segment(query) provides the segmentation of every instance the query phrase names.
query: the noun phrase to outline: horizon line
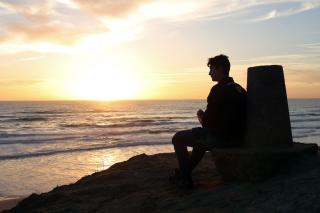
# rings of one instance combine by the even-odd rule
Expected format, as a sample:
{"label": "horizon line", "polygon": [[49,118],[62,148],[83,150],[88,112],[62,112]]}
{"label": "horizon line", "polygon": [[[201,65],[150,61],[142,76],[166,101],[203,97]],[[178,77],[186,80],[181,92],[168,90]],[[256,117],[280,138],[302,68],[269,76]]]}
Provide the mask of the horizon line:
{"label": "horizon line", "polygon": [[[42,99],[36,100],[17,99],[15,100],[0,100],[0,102],[62,102],[66,101],[73,102],[87,101],[98,102],[108,102],[127,101],[187,101],[206,100],[206,98],[188,98],[186,99],[126,99],[108,100],[102,100],[84,99],[56,99],[40,100]],[[310,98],[287,98],[287,100],[311,100],[320,99],[320,97],[314,97]]]}

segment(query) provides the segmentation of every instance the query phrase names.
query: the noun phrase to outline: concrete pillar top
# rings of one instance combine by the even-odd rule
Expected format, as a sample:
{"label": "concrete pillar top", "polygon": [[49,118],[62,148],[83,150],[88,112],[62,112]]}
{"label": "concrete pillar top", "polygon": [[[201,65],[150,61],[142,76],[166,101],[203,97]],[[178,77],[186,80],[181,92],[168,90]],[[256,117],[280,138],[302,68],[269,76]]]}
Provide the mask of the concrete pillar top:
{"label": "concrete pillar top", "polygon": [[246,139],[246,145],[252,147],[268,147],[272,148],[277,147],[287,147],[292,145],[292,137],[288,106],[283,69],[281,65],[268,65],[266,66],[257,66],[248,68],[247,83],[247,116]]}

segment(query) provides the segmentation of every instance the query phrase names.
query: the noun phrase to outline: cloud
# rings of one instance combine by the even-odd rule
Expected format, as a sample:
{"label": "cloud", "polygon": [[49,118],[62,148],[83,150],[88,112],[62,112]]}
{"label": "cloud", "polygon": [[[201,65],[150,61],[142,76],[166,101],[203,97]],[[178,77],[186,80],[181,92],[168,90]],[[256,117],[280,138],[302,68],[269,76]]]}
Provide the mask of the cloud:
{"label": "cloud", "polygon": [[77,22],[77,19],[82,17],[73,17],[68,14],[64,14],[57,9],[62,9],[66,12],[73,14],[72,8],[62,8],[63,5],[57,1],[51,0],[28,0],[24,1],[18,0],[2,1],[0,3],[0,8],[5,9],[9,15],[4,16],[0,43],[19,41],[24,42],[37,42],[56,43],[66,45],[71,45],[76,43],[82,38],[88,35],[108,31],[108,29],[96,20],[91,20],[92,22],[88,24],[89,20],[84,24]]}
{"label": "cloud", "polygon": [[[85,11],[89,11],[94,15],[99,17],[120,18],[126,18],[129,16],[140,16],[142,20],[146,20],[154,18],[165,18],[177,21],[185,21],[201,19],[220,19],[236,15],[242,12],[252,12],[253,9],[262,7],[273,8],[267,14],[261,17],[253,18],[257,21],[264,21],[275,18],[293,15],[320,7],[320,2],[317,0],[254,0],[256,1],[248,0],[204,0],[200,1],[188,0],[163,0],[159,1],[155,0],[120,0],[116,1],[112,0],[100,0],[93,2],[89,0],[73,0],[73,3]],[[281,10],[276,8],[281,5]]]}
{"label": "cloud", "polygon": [[320,54],[295,54],[281,55],[277,55],[258,57],[248,59],[244,59],[234,60],[234,64],[236,64],[239,66],[243,66],[247,67],[252,66],[277,64],[285,66],[295,67],[299,66],[300,68],[304,66],[308,67],[312,65],[315,67],[315,66],[319,64],[319,62]]}
{"label": "cloud", "polygon": [[[213,0],[203,0],[199,1],[189,0],[160,0],[156,1],[146,0],[97,0],[93,1],[89,0],[0,0],[0,44],[7,44],[16,42],[20,42],[20,44],[39,43],[55,44],[67,47],[72,47],[77,44],[90,37],[94,37],[91,41],[98,37],[102,41],[112,38],[116,44],[118,42],[115,38],[124,35],[131,38],[122,38],[121,42],[130,41],[145,29],[145,24],[149,21],[155,19],[162,19],[170,22],[171,21],[181,22],[193,20],[215,20],[233,16],[243,13],[252,13],[262,8],[271,10],[263,16],[253,19],[256,21],[264,21],[280,17],[288,16],[316,8],[320,6],[320,2],[313,0],[235,0],[231,1]],[[94,42],[88,46],[96,45],[101,46],[101,42]]]}
{"label": "cloud", "polygon": [[35,56],[23,58],[16,60],[20,62],[28,61],[32,61],[39,60],[45,58],[45,56],[43,55],[39,55],[41,56]]}
{"label": "cloud", "polygon": [[320,74],[319,69],[320,71],[320,65],[318,64],[300,63],[302,64],[289,64],[285,66],[284,66],[286,73],[285,71],[286,77],[286,81],[291,83],[310,84],[320,84]]}
{"label": "cloud", "polygon": [[[201,19],[220,19],[232,16],[244,11],[264,6],[271,6],[275,8],[278,5],[284,5],[283,11],[279,11],[273,8],[269,13],[262,17],[257,18],[255,19],[260,21],[278,17],[287,16],[295,14],[319,7],[319,2],[314,0],[258,0],[254,1],[250,0],[236,0],[232,1],[212,0],[204,0],[200,1],[188,0],[180,1],[182,0],[163,0],[159,1],[143,0],[98,0],[93,2],[89,0],[74,0],[72,1],[80,10],[89,11],[94,15],[98,17],[120,18],[127,18],[128,16],[139,17],[143,20],[146,20],[154,18],[167,18],[176,21],[185,21]],[[292,8],[292,6],[297,4],[299,4],[299,8]]]}
{"label": "cloud", "polygon": [[30,0],[20,1],[14,0],[16,1],[8,0],[4,0],[0,1],[0,8],[6,9],[7,11],[18,14],[31,21],[36,22],[45,22],[49,20],[54,14],[54,8],[53,10],[54,2],[55,1],[49,0],[41,0],[43,1],[35,0]]}
{"label": "cloud", "polygon": [[319,52],[320,50],[320,42],[315,42],[317,43],[310,43],[299,45],[300,46],[312,52]]}
{"label": "cloud", "polygon": [[[17,38],[21,39],[25,41],[31,41],[31,42],[35,41],[52,42],[61,43],[66,45],[70,45],[75,43],[81,38],[92,33],[100,32],[96,29],[92,29],[79,28],[75,27],[77,26],[52,23],[44,23],[46,24],[33,25],[11,24],[7,29],[7,36],[13,38]],[[9,38],[6,39],[9,40]]]}
{"label": "cloud", "polygon": [[266,65],[277,64],[282,65],[284,70],[286,82],[290,82],[290,84],[318,84],[320,77],[320,63],[319,65],[320,54],[291,54],[287,55],[279,55],[259,57],[247,59],[235,60],[233,61],[234,65],[234,69],[239,70],[247,70],[247,68],[253,66]]}
{"label": "cloud", "polygon": [[276,9],[271,10],[271,11],[264,15],[260,17],[254,19],[253,21],[264,21],[276,18],[289,16],[304,12],[306,11],[320,7],[320,2],[310,1],[312,2],[303,2],[298,5],[298,7],[287,8],[282,10]]}
{"label": "cloud", "polygon": [[18,87],[33,86],[38,84],[43,83],[43,80],[26,79],[25,80],[13,79],[9,79],[5,80],[0,80],[0,83],[1,87]]}
{"label": "cloud", "polygon": [[89,11],[99,16],[115,17],[117,18],[121,17],[125,17],[136,10],[142,5],[146,3],[151,2],[151,0],[94,0],[96,1],[88,0],[73,0],[74,3],[79,6],[79,8],[84,10]]}

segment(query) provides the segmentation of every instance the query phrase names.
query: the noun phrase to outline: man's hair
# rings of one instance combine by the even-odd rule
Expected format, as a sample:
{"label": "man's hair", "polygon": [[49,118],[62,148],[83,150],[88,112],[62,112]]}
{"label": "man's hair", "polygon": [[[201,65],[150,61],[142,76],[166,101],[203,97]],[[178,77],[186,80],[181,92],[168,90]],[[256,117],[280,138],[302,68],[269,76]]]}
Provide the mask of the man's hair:
{"label": "man's hair", "polygon": [[230,68],[230,63],[228,57],[228,56],[222,54],[217,56],[216,56],[212,58],[209,58],[207,64],[208,67],[213,66],[219,68],[217,67],[222,67],[226,74],[229,74]]}

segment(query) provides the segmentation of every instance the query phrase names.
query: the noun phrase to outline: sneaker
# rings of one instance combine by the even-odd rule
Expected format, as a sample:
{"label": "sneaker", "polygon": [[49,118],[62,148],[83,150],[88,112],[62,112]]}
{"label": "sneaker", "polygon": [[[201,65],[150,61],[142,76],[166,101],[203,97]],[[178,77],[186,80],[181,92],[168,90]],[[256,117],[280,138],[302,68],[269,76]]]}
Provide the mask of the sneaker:
{"label": "sneaker", "polygon": [[177,168],[175,168],[173,172],[174,173],[169,176],[169,181],[175,183],[182,179],[182,176],[180,170]]}
{"label": "sneaker", "polygon": [[189,190],[194,188],[194,183],[192,179],[190,178],[186,179],[182,179],[177,182],[177,184],[178,188],[183,189],[187,189]]}

